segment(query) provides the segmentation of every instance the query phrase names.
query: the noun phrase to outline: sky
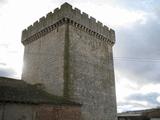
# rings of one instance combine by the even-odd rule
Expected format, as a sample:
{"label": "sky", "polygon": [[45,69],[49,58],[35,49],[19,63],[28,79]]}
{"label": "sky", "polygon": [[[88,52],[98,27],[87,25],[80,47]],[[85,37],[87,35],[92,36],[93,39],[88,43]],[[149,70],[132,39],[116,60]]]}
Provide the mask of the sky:
{"label": "sky", "polygon": [[103,23],[109,27],[113,28],[116,32],[116,43],[113,48],[114,52],[114,58],[115,76],[116,84],[117,106],[118,112],[145,109],[152,108],[160,106],[160,81],[159,77],[160,73],[160,42],[159,38],[160,34],[160,0],[91,0],[25,0],[0,0],[0,76],[10,77],[15,78],[20,78],[22,70],[23,62],[23,46],[21,43],[21,31],[46,14],[51,11],[58,7],[65,2],[71,3],[73,7],[76,7],[87,13]]}

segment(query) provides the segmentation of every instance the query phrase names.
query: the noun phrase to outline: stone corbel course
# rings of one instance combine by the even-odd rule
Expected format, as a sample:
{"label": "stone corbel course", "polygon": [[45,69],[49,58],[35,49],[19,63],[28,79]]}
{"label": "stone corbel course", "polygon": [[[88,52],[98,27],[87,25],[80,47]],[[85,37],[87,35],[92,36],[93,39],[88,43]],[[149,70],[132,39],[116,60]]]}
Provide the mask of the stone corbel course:
{"label": "stone corbel course", "polygon": [[60,8],[56,8],[53,13],[51,12],[46,15],[46,17],[44,17],[44,16],[39,19],[39,21],[34,22],[34,24],[29,26],[27,29],[23,30],[22,35],[22,42],[23,44],[27,44],[33,41],[38,39],[52,31],[58,27],[62,25],[67,23],[76,27],[101,40],[106,41],[106,43],[111,44],[109,45],[114,45],[115,41],[115,34],[114,30],[110,29],[106,26],[101,23],[94,18],[83,12],[82,11],[82,14],[80,10],[76,8],[72,9],[72,7],[70,4],[66,3],[64,3]]}

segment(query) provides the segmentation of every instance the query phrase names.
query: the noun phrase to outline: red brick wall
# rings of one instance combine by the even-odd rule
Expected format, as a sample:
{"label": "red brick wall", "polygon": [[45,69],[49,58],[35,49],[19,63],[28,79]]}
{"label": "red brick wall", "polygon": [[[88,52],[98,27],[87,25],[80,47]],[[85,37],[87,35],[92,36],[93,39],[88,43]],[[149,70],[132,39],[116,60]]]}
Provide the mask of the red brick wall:
{"label": "red brick wall", "polygon": [[80,107],[76,106],[78,107],[74,106],[51,106],[44,105],[40,106],[38,109],[37,107],[36,113],[35,120],[80,120],[81,113],[80,111]]}

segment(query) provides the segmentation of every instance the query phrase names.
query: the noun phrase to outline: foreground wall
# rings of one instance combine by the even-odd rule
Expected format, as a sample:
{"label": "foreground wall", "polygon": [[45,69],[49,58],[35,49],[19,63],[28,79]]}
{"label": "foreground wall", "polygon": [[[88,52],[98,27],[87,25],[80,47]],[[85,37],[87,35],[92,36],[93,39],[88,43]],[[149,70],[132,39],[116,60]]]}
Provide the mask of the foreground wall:
{"label": "foreground wall", "polygon": [[114,71],[113,67],[112,50],[112,46],[104,41],[99,39],[94,36],[87,33],[82,29],[77,28],[72,26],[69,26],[69,76],[69,82],[68,80],[69,88],[69,97],[82,104],[83,104],[82,109],[82,115],[85,120],[115,120],[116,116],[116,104],[114,100],[116,99],[115,94],[115,90]]}
{"label": "foreground wall", "polygon": [[81,120],[80,118],[81,114],[80,111],[80,107],[72,106],[61,106],[43,105],[38,105],[20,104],[1,104],[0,107],[0,120]]}

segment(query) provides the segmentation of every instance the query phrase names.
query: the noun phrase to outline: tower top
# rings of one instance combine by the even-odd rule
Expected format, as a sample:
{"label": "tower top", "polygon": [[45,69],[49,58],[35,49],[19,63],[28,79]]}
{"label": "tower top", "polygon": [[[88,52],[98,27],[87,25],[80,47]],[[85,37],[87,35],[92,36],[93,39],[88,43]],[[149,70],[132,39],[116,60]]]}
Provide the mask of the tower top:
{"label": "tower top", "polygon": [[91,16],[90,16],[84,12],[81,12],[78,8],[74,8],[73,10],[72,6],[68,3],[66,2],[59,7],[61,8],[55,8],[53,12],[49,12],[47,15],[42,17],[31,25],[26,29],[23,30],[22,35],[22,43],[25,44],[26,44],[39,38],[39,37],[44,35],[61,25],[65,23],[68,23],[80,28],[101,39],[106,41],[112,45],[115,43],[115,34],[114,30],[111,29],[101,23]]}

